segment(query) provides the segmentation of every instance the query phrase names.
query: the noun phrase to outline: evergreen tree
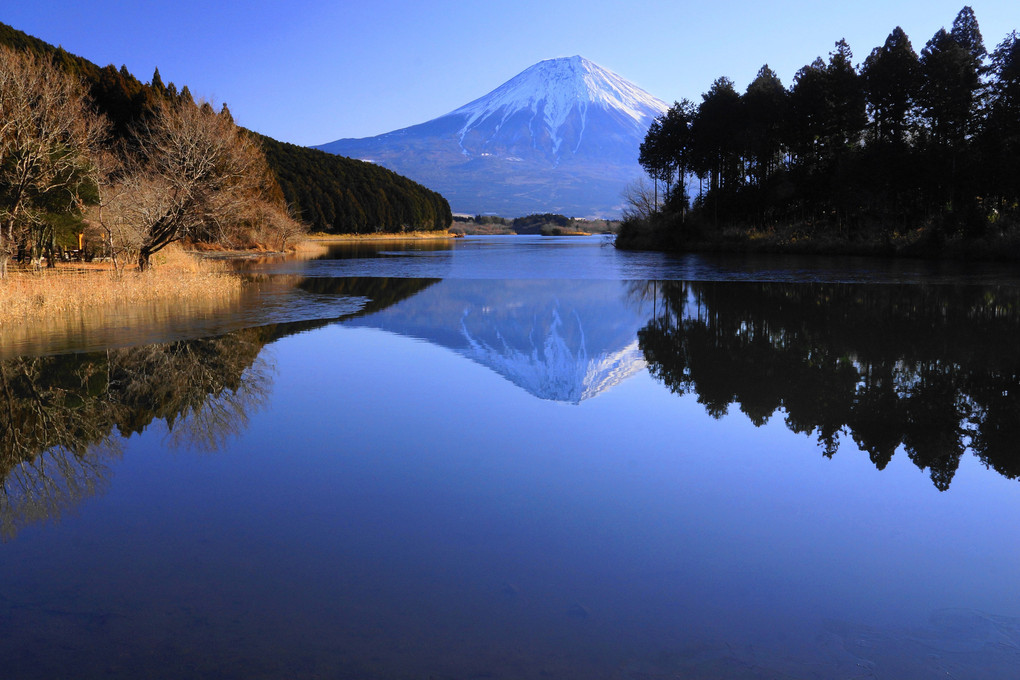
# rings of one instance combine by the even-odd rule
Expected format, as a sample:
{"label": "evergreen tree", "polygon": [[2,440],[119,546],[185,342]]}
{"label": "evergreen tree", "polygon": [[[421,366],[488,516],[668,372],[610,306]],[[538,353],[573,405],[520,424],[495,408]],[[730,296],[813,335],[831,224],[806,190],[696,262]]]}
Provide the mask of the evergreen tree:
{"label": "evergreen tree", "polygon": [[752,81],[743,97],[744,107],[747,121],[746,142],[751,168],[751,175],[756,185],[761,187],[779,167],[781,161],[782,139],[782,130],[787,114],[789,94],[774,71],[766,63],[759,71],[754,81]]}
{"label": "evergreen tree", "polygon": [[671,164],[676,172],[676,182],[674,186],[667,185],[666,201],[674,209],[679,211],[683,221],[689,202],[686,185],[692,167],[693,157],[693,138],[691,129],[696,110],[695,105],[690,100],[684,99],[673,104],[664,116],[662,130]]}
{"label": "evergreen tree", "polygon": [[155,93],[161,97],[165,95],[166,91],[166,88],[161,78],[158,67],[156,67],[149,86],[153,91]]}
{"label": "evergreen tree", "polygon": [[693,167],[699,176],[708,176],[710,191],[735,188],[740,179],[738,154],[742,128],[742,110],[740,97],[729,78],[719,77],[712,85],[708,92],[702,95],[702,100],[692,122],[692,133],[694,138],[693,155]]}
{"label": "evergreen tree", "polygon": [[964,6],[958,14],[953,23],[950,35],[954,41],[968,52],[976,63],[980,64],[987,55],[982,36],[975,13],[970,6]]}
{"label": "evergreen tree", "polygon": [[1004,209],[1006,205],[1015,204],[1020,198],[1020,35],[1014,30],[997,47],[991,56],[992,84],[990,88],[990,101],[987,125],[983,132],[983,146],[988,167],[987,182],[997,196],[997,209]]}
{"label": "evergreen tree", "polygon": [[821,157],[820,142],[824,136],[828,114],[827,105],[826,67],[821,58],[816,58],[814,62],[799,69],[795,76],[789,96],[790,112],[785,132],[786,142],[793,154],[795,165],[807,168],[817,165]]}
{"label": "evergreen tree", "polygon": [[834,149],[845,149],[855,146],[859,139],[859,135],[866,125],[865,96],[861,80],[852,62],[852,53],[846,41],[842,39],[836,43],[825,71],[826,79],[828,119],[829,124],[826,133],[829,145]]}
{"label": "evergreen tree", "polygon": [[906,136],[913,106],[918,94],[920,82],[920,63],[908,37],[899,26],[890,33],[882,47],[874,49],[865,62],[863,69],[863,75],[868,106],[872,120],[872,136],[875,141],[901,145],[906,143]]}
{"label": "evergreen tree", "polygon": [[977,91],[980,85],[979,64],[971,52],[959,43],[945,29],[940,29],[925,46],[919,59],[923,78],[920,89],[920,103],[934,142],[942,146],[961,146],[972,126],[971,114],[974,108]]}

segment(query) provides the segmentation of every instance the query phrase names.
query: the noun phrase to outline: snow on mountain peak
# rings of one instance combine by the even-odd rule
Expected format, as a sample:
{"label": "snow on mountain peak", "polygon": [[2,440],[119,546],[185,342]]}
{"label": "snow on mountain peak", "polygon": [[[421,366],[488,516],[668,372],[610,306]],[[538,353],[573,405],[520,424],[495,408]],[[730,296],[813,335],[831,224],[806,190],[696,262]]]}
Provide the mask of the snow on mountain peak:
{"label": "snow on mountain peak", "polygon": [[521,112],[531,112],[532,121],[543,123],[550,137],[554,155],[558,155],[563,141],[562,129],[574,115],[573,127],[578,130],[573,151],[579,146],[587,121],[589,107],[596,107],[623,115],[642,136],[653,118],[668,109],[665,103],[616,74],[580,56],[544,60],[530,67],[488,94],[452,112],[449,116],[464,116],[464,122],[460,134],[463,151],[463,140],[471,129],[495,119],[497,130],[512,116]]}

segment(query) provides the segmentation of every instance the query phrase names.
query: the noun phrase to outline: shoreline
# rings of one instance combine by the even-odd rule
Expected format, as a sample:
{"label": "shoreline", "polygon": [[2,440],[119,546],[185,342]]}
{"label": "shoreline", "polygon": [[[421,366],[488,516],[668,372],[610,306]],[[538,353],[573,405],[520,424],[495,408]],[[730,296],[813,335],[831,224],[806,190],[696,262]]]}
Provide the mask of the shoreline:
{"label": "shoreline", "polygon": [[434,231],[416,231],[395,233],[391,232],[382,232],[359,234],[344,234],[314,233],[307,234],[297,242],[296,247],[299,247],[302,242],[312,242],[316,243],[376,240],[420,240],[453,239],[459,237],[447,230],[438,230]]}
{"label": "shoreline", "polygon": [[232,260],[255,259],[269,257],[282,257],[331,243],[338,243],[372,241],[415,240],[447,240],[461,237],[449,232],[441,231],[415,231],[402,233],[342,234],[312,233],[306,235],[284,250],[265,250],[251,249],[241,250],[191,249],[185,250],[204,260]]}
{"label": "shoreline", "polygon": [[865,229],[853,236],[819,233],[802,225],[789,225],[763,230],[734,227],[723,228],[720,233],[706,235],[694,225],[684,234],[663,224],[650,225],[646,223],[632,228],[614,243],[619,250],[658,252],[674,254],[728,254],[737,255],[760,254],[797,256],[872,257],[884,259],[919,259],[935,261],[1020,262],[1020,233],[1012,228],[991,231],[981,236],[965,237],[958,233],[945,233],[928,226],[891,234],[881,234]]}

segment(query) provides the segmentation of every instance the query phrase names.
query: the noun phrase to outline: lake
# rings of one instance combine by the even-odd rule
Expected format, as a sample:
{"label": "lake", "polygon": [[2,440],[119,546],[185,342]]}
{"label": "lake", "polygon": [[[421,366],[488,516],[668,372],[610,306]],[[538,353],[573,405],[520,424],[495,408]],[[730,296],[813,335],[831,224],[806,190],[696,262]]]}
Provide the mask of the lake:
{"label": "lake", "polygon": [[0,475],[0,676],[12,678],[395,678],[406,679],[1013,678],[1020,663],[1020,351],[1020,277],[1008,266],[833,258],[671,256],[617,251],[599,238],[470,237],[448,241],[403,241],[333,245],[305,257],[240,263],[252,283],[241,299],[214,310],[171,309],[5,336],[0,363]]}

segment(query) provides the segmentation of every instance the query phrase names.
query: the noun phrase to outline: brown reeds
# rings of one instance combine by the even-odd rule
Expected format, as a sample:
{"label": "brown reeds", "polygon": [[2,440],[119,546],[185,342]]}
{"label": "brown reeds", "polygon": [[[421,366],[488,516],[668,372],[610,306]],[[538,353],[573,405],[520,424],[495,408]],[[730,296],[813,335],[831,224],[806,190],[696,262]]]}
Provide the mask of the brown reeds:
{"label": "brown reeds", "polygon": [[118,274],[111,268],[69,265],[38,271],[13,271],[4,279],[0,280],[0,327],[22,324],[59,315],[63,316],[80,311],[108,308],[124,308],[153,302],[230,301],[239,296],[242,285],[240,278],[227,272],[223,263],[204,261],[172,245],[153,256],[153,267],[143,273],[134,268]]}

